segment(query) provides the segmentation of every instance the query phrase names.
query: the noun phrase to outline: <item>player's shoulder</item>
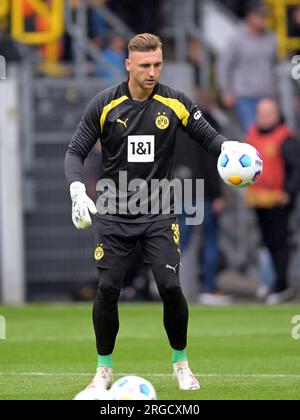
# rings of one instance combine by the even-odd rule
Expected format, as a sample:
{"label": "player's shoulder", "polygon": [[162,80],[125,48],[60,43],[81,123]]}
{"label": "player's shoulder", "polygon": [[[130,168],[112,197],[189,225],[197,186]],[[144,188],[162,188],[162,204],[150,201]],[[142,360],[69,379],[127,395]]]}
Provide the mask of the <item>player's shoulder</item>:
{"label": "player's shoulder", "polygon": [[182,92],[171,87],[167,85],[159,83],[157,94],[164,97],[172,99],[176,99],[181,100],[186,97],[183,92]]}
{"label": "player's shoulder", "polygon": [[194,107],[194,102],[184,93],[167,85],[159,84],[157,92],[157,96],[158,95],[168,100],[177,101],[175,102],[181,106],[182,104],[185,108],[190,109]]}
{"label": "player's shoulder", "polygon": [[181,104],[185,107],[189,109],[189,108],[193,107],[194,103],[193,102],[186,94],[167,85],[159,84],[158,91],[157,89],[157,94],[164,98],[178,101],[180,105]]}
{"label": "player's shoulder", "polygon": [[120,99],[126,96],[127,96],[125,82],[118,84],[110,87],[100,92],[93,98],[93,102],[95,102],[99,104],[103,107],[111,103],[112,101]]}

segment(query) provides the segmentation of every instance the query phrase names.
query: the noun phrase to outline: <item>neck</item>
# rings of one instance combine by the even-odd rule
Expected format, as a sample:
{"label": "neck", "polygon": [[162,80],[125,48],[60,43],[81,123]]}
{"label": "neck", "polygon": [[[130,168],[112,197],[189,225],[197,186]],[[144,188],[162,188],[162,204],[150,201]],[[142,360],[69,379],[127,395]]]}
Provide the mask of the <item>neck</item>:
{"label": "neck", "polygon": [[262,134],[268,134],[274,131],[274,130],[282,123],[278,122],[273,125],[267,128],[268,127],[262,128],[263,127],[258,127],[259,132]]}
{"label": "neck", "polygon": [[251,34],[255,36],[259,36],[265,33],[265,30],[264,29],[260,30],[254,28],[250,26],[248,26],[248,29]]}
{"label": "neck", "polygon": [[131,79],[129,79],[128,86],[132,99],[138,101],[143,101],[148,99],[151,95],[154,89],[148,90],[146,90],[141,87],[137,84]]}

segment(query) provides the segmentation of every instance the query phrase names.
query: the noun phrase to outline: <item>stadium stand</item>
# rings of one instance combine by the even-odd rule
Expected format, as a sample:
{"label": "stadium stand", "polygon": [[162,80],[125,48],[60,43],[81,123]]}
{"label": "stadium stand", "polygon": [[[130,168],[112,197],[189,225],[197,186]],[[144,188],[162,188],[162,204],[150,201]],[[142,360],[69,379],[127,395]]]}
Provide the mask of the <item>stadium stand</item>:
{"label": "stadium stand", "polygon": [[[17,81],[19,89],[20,121],[22,129],[20,135],[23,159],[25,262],[25,273],[28,299],[59,298],[72,299],[83,284],[92,284],[96,277],[92,260],[93,230],[78,233],[72,226],[70,215],[70,201],[63,171],[63,161],[66,148],[85,107],[95,93],[109,85],[94,74],[97,65],[109,71],[116,83],[125,77],[118,67],[107,61],[103,52],[113,36],[118,35],[126,41],[137,30],[151,30],[160,32],[167,49],[167,61],[174,73],[182,64],[190,70],[178,78],[178,84],[193,92],[193,77],[195,73],[198,86],[218,91],[214,66],[219,47],[203,23],[208,15],[211,23],[211,10],[217,11],[220,25],[230,29],[224,35],[224,41],[245,14],[240,1],[226,1],[222,2],[187,0],[187,7],[182,11],[182,1],[164,1],[164,7],[158,9],[157,2],[151,0],[151,16],[157,20],[149,27],[143,11],[139,10],[133,23],[115,1],[99,1],[86,3],[75,1],[50,1],[48,9],[42,1],[22,0],[25,8],[19,8],[20,0],[0,2],[0,54],[6,57],[9,64],[18,63]],[[272,11],[271,26],[278,33],[280,44],[279,51],[282,58],[278,73],[278,84],[281,104],[289,125],[299,134],[300,88],[299,81],[291,79],[289,56],[300,49],[299,37],[289,36],[292,29],[289,18],[294,16],[298,1],[266,0]],[[222,220],[222,245],[227,267],[233,270],[243,270],[244,274],[252,276],[255,263],[255,251],[258,239],[254,221],[243,205],[243,197],[227,191],[228,205]],[[295,285],[300,285],[299,251],[300,231],[294,227],[293,243],[295,248],[293,261],[291,265],[291,278]],[[187,46],[193,43],[196,38],[200,42],[202,57],[187,65]],[[245,247],[244,235],[248,228],[250,232],[250,243]],[[87,183],[95,182],[87,167]],[[88,164],[92,168],[98,157],[97,152]],[[295,227],[300,214],[298,206],[294,218]],[[191,75],[190,80],[185,80],[186,73]],[[201,71],[195,68],[195,61]],[[191,297],[194,292],[188,288]],[[197,281],[195,274],[193,282]]]}

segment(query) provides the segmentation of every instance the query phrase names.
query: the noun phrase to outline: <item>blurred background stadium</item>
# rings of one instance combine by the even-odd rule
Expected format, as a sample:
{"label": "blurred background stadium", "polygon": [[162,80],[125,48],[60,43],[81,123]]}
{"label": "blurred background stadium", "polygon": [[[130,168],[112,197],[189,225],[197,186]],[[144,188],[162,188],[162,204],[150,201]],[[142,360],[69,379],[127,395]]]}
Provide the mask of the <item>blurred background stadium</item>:
{"label": "blurred background stadium", "polygon": [[[230,138],[242,138],[243,134],[236,113],[222,103],[217,67],[237,27],[245,18],[247,1],[231,0],[127,0],[0,0],[0,54],[6,61],[6,73],[0,81],[0,288],[0,303],[17,304],[26,301],[71,301],[92,299],[95,292],[97,276],[93,261],[94,231],[90,229],[83,232],[76,231],[71,220],[71,204],[63,167],[65,151],[86,105],[97,92],[126,78],[123,64],[126,54],[126,43],[137,32],[152,32],[160,35],[164,43],[166,62],[162,82],[181,90],[200,103],[209,104],[211,112],[225,134]],[[255,299],[266,251],[262,244],[254,214],[245,206],[243,193],[224,187],[225,208],[220,218],[220,240],[221,260],[218,274],[220,289],[241,299]],[[296,0],[266,0],[269,12],[268,25],[278,38],[278,60],[274,65],[277,95],[286,121],[298,137],[300,130],[300,82],[292,78],[292,57],[300,53],[300,2]],[[158,298],[151,277],[141,264],[137,254],[127,273],[122,297],[127,300],[152,300]],[[181,276],[183,288],[188,298],[193,301],[200,288],[198,263],[202,232],[201,227],[194,231],[188,250],[184,255]],[[288,280],[295,289],[300,290],[300,204],[298,199],[290,223],[290,241],[291,255]],[[93,197],[98,175],[101,150],[95,149],[86,163],[86,183],[89,194]]]}

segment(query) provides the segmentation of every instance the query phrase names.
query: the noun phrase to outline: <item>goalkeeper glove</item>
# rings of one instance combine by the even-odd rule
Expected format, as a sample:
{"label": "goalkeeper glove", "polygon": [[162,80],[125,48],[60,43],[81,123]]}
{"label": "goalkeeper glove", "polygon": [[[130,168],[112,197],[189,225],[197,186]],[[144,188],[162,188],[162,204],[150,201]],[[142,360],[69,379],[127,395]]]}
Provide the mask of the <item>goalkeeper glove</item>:
{"label": "goalkeeper glove", "polygon": [[81,182],[73,182],[70,186],[70,193],[72,201],[72,219],[73,223],[77,229],[85,229],[91,226],[92,224],[91,218],[89,212],[96,216],[97,212],[97,209],[93,201],[87,196],[86,191],[85,185]]}

